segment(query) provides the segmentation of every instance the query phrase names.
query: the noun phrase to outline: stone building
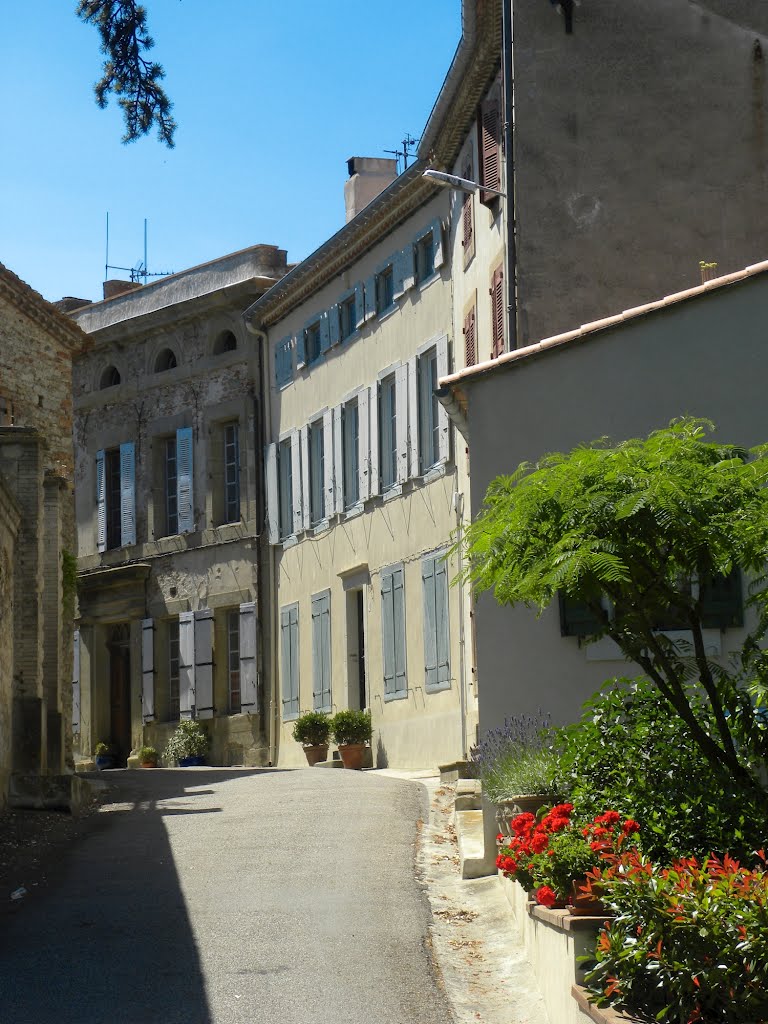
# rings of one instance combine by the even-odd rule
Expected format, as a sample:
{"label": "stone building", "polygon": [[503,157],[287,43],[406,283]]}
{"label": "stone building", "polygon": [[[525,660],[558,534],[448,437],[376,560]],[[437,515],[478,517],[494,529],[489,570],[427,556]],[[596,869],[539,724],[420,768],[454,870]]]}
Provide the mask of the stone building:
{"label": "stone building", "polygon": [[244,329],[241,311],[286,272],[285,252],[273,246],[259,245],[89,305],[71,314],[93,342],[89,351],[74,364],[74,383],[79,597],[79,761],[88,764],[98,741],[110,743],[121,763],[143,743],[163,748],[176,720],[193,717],[209,721],[213,764],[262,764],[271,760],[264,713],[260,619],[264,602],[260,566],[260,538],[263,527],[261,471],[261,370],[255,341]]}
{"label": "stone building", "polygon": [[73,355],[87,345],[87,338],[77,326],[0,263],[0,806],[8,798],[24,802],[33,794],[41,777],[60,775],[73,767],[70,729],[74,592],[74,522],[71,371]]}

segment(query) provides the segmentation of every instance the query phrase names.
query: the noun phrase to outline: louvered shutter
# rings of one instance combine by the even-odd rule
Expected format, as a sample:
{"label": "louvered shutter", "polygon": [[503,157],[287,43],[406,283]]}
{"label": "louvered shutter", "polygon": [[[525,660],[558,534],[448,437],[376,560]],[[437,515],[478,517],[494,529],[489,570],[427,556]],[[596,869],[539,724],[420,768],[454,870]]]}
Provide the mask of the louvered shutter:
{"label": "louvered shutter", "polygon": [[331,344],[330,331],[330,323],[328,311],[322,313],[320,320],[320,352],[324,354],[327,352]]}
{"label": "louvered shutter", "polygon": [[437,270],[443,266],[446,260],[446,255],[443,240],[442,221],[438,218],[432,222],[431,228],[433,243],[433,261],[434,269]]}
{"label": "louvered shutter", "polygon": [[282,339],[277,343],[275,351],[276,375],[276,380],[278,387],[283,387],[291,382],[293,375],[291,341],[293,339],[289,336]]}
{"label": "louvered shutter", "polygon": [[413,259],[412,252],[412,248],[409,244],[407,247],[399,251],[392,256],[393,272],[393,296],[395,300],[399,299],[404,293],[405,289],[405,280],[409,259],[412,264]]}
{"label": "louvered shutter", "polygon": [[142,620],[141,626],[142,630],[142,644],[141,648],[142,664],[142,715],[143,723],[146,724],[155,720],[154,683],[155,670],[154,657],[154,623],[152,618],[147,618]]}
{"label": "louvered shutter", "polygon": [[356,328],[359,329],[365,321],[366,317],[365,312],[365,304],[364,287],[362,282],[357,282],[354,287],[355,295],[355,302]]}
{"label": "louvered shutter", "polygon": [[376,283],[375,276],[371,275],[365,282],[364,291],[364,315],[363,320],[368,321],[376,315]]}
{"label": "louvered shutter", "polygon": [[[438,402],[437,422],[438,432],[438,461],[445,463],[450,459],[450,421],[447,411],[442,403]],[[438,384],[440,379],[447,376],[449,372],[449,363],[448,340],[446,335],[438,340],[436,347],[437,370]]]}
{"label": "louvered shutter", "polygon": [[395,374],[396,438],[396,479],[398,483],[402,483],[408,479],[408,368],[407,363],[397,367]]}
{"label": "louvered shutter", "polygon": [[435,688],[438,682],[437,629],[437,616],[435,586],[435,558],[423,559],[422,566],[423,596],[424,600],[424,647],[425,669],[425,688],[429,690]]}
{"label": "louvered shutter", "polygon": [[[481,167],[480,181],[482,185],[499,190],[501,181],[501,101],[499,87],[494,87],[481,105],[480,122],[480,145]],[[495,202],[498,197],[481,190],[480,201],[487,205]]]}
{"label": "louvered shutter", "polygon": [[96,457],[97,526],[97,549],[100,553],[106,550],[106,486],[105,463],[105,450],[98,450]]}
{"label": "louvered shutter", "polygon": [[473,365],[477,362],[475,321],[476,313],[474,305],[464,319],[464,324],[463,328],[465,352],[465,365],[469,367]]}
{"label": "louvered shutter", "polygon": [[213,612],[209,607],[194,612],[194,632],[195,666],[194,672],[195,690],[196,717],[202,719],[211,719],[214,713],[213,700]]}
{"label": "louvered shutter", "polygon": [[341,515],[344,511],[344,456],[343,433],[342,405],[337,405],[333,410],[333,450],[334,454],[333,463],[333,511]]}
{"label": "louvered shutter", "polygon": [[322,678],[322,706],[330,710],[332,706],[332,699],[331,688],[332,684],[331,661],[331,636],[330,613],[330,592],[327,592],[324,596],[321,612],[322,620],[322,667],[323,671]]}
{"label": "louvered shutter", "polygon": [[272,443],[267,446],[265,463],[266,475],[267,517],[268,541],[270,545],[276,545],[279,541],[279,500],[278,477],[278,447],[276,443]]}
{"label": "louvered shutter", "polygon": [[416,282],[415,271],[415,252],[414,245],[412,242],[402,250],[401,254],[403,274],[403,290],[406,291],[414,287]]}
{"label": "louvered shutter", "polygon": [[329,333],[329,342],[331,347],[339,344],[341,336],[340,325],[340,305],[334,304],[328,312]]}
{"label": "louvered shutter", "polygon": [[239,665],[241,700],[241,713],[254,714],[258,713],[257,666],[257,632],[256,607],[254,602],[244,602],[239,605]]}
{"label": "louvered shutter", "polygon": [[73,636],[73,662],[72,685],[72,734],[79,734],[80,730],[81,708],[81,673],[80,640],[80,630],[75,630]]}
{"label": "louvered shutter", "polygon": [[393,599],[395,671],[395,692],[399,694],[407,693],[406,664],[405,604],[404,599],[404,569],[398,568],[392,575]]}
{"label": "louvered shutter", "polygon": [[490,295],[491,293],[492,345],[491,358],[496,358],[504,352],[504,266],[499,266],[493,274]]}
{"label": "louvered shutter", "polygon": [[299,533],[302,529],[302,498],[301,475],[301,455],[299,431],[295,428],[291,433],[290,438],[291,460],[291,475],[293,511],[293,533]]}
{"label": "louvered shutter", "polygon": [[179,614],[179,689],[180,715],[181,719],[189,719],[193,717],[193,711],[195,703],[195,675],[194,612],[188,611]]}
{"label": "louvered shutter", "polygon": [[[462,246],[467,257],[473,250],[473,194],[470,192],[466,192],[463,197],[462,210]],[[472,165],[470,161],[464,168],[462,176],[467,180],[472,180]]]}
{"label": "louvered shutter", "polygon": [[298,331],[295,337],[295,344],[297,356],[297,369],[303,368],[306,364],[306,346],[304,329]]}
{"label": "louvered shutter", "polygon": [[741,574],[738,569],[734,569],[728,576],[717,576],[701,583],[700,590],[701,617],[703,627],[723,630],[732,627],[740,627],[744,625]]}
{"label": "louvered shutter", "polygon": [[419,420],[418,397],[418,359],[414,356],[408,361],[408,435],[409,467],[410,477],[416,477],[420,475],[419,444]]}
{"label": "louvered shutter", "polygon": [[392,574],[388,573],[381,576],[382,624],[382,643],[383,655],[384,689],[385,697],[395,695],[395,653],[394,630],[393,585]]}
{"label": "louvered shutter", "polygon": [[312,597],[312,645],[313,667],[313,706],[315,710],[328,710],[331,706],[330,657],[330,594],[326,592]]}
{"label": "louvered shutter", "polygon": [[373,384],[369,392],[369,441],[368,464],[368,494],[372,497],[379,494],[380,473],[379,460],[380,445],[379,430],[379,389],[378,384]]}
{"label": "louvered shutter", "polygon": [[178,527],[179,534],[194,532],[193,479],[193,451],[192,428],[187,427],[176,430],[177,486]]}
{"label": "louvered shutter", "polygon": [[370,417],[369,413],[370,393],[368,388],[362,388],[358,394],[358,485],[359,499],[362,503],[370,497],[370,468],[369,464],[371,440],[370,435]]}
{"label": "louvered shutter", "polygon": [[135,501],[135,451],[133,442],[128,442],[120,445],[120,501],[121,523],[121,546],[129,546],[136,544]]}
{"label": "louvered shutter", "polygon": [[280,639],[282,695],[283,717],[293,714],[299,710],[292,707],[291,683],[291,668],[290,627],[289,609],[280,609]]}
{"label": "louvered shutter", "polygon": [[335,514],[335,504],[334,481],[335,476],[334,449],[333,410],[329,409],[323,414],[323,443],[324,465],[324,518],[329,519]]}
{"label": "louvered shutter", "polygon": [[449,625],[449,596],[447,563],[444,557],[440,556],[434,559],[434,576],[436,619],[437,682],[440,686],[450,683],[450,648]]}
{"label": "louvered shutter", "polygon": [[562,636],[568,636],[585,637],[595,635],[603,631],[603,624],[599,617],[589,609],[586,603],[576,598],[567,595],[560,591],[559,596],[560,624]]}
{"label": "louvered shutter", "polygon": [[300,510],[301,514],[301,524],[298,529],[309,530],[311,525],[311,504],[310,481],[309,452],[309,426],[305,425],[300,428],[301,492]]}

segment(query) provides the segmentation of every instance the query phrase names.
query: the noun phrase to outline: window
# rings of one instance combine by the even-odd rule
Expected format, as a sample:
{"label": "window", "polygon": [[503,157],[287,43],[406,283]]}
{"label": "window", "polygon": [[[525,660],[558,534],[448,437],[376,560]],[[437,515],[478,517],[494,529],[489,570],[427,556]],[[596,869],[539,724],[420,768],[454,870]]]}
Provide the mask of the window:
{"label": "window", "polygon": [[293,604],[281,609],[280,616],[280,636],[283,720],[296,718],[299,713],[299,653],[298,604]]}
{"label": "window", "polygon": [[504,302],[504,271],[503,265],[498,267],[493,274],[490,292],[491,297],[492,345],[491,358],[498,358],[504,351],[504,319],[505,315]]}
{"label": "window", "polygon": [[105,452],[106,502],[106,546],[108,550],[121,546],[121,490],[120,453],[119,449],[113,449]]}
{"label": "window", "polygon": [[394,303],[394,278],[392,265],[390,265],[376,275],[375,279],[376,297],[376,313],[381,314],[390,308]]}
{"label": "window", "polygon": [[331,695],[331,672],[330,591],[312,596],[312,646],[313,668],[313,708],[317,710],[330,711],[332,706]]}
{"label": "window", "polygon": [[389,700],[407,697],[405,628],[404,577],[403,566],[397,566],[382,571],[381,580],[383,665],[384,669],[384,700]]}
{"label": "window", "polygon": [[381,490],[384,491],[394,486],[397,480],[397,434],[396,383],[395,374],[390,374],[381,381],[379,387],[379,450],[380,482]]}
{"label": "window", "polygon": [[224,523],[235,523],[240,521],[240,478],[239,433],[237,422],[226,424],[223,429],[224,467],[223,481],[224,487]]}
{"label": "window", "polygon": [[13,426],[15,421],[14,414],[13,403],[11,399],[4,395],[0,394],[0,426]]}
{"label": "window", "polygon": [[339,307],[341,339],[345,340],[353,335],[357,329],[357,317],[358,313],[357,308],[356,295],[353,294],[341,302]]}
{"label": "window", "polygon": [[319,359],[321,352],[321,325],[319,320],[305,329],[305,346],[306,360],[307,364],[311,364],[315,362]]}
{"label": "window", "polygon": [[234,333],[229,330],[224,330],[217,338],[213,347],[213,354],[218,355],[237,350],[237,339]]}
{"label": "window", "polygon": [[227,655],[228,677],[228,703],[230,714],[236,714],[241,712],[240,665],[240,633],[239,629],[240,619],[240,609],[235,609],[227,612],[226,620],[227,626]]}
{"label": "window", "polygon": [[158,489],[157,493],[162,493],[162,507],[156,514],[155,537],[173,536],[194,531],[194,521],[192,495],[192,428],[179,428],[174,436],[160,440],[160,465],[155,461],[155,485]]}
{"label": "window", "polygon": [[170,348],[166,348],[159,353],[155,361],[154,372],[159,373],[168,371],[177,367],[177,359],[175,354]]}
{"label": "window", "polygon": [[291,439],[287,438],[279,444],[278,450],[279,522],[279,535],[281,539],[290,536],[293,532],[293,499]]}
{"label": "window", "polygon": [[440,438],[439,405],[435,392],[438,385],[438,360],[436,348],[431,348],[418,359],[417,367],[418,379],[419,471],[423,473],[440,461]]}
{"label": "window", "polygon": [[[473,194],[466,191],[463,195],[462,208],[462,245],[464,252],[464,262],[465,268],[474,253],[475,247],[473,225]],[[473,181],[473,167],[471,159],[468,159],[463,167],[462,176],[467,180]]]}
{"label": "window", "polygon": [[97,547],[99,552],[136,544],[135,509],[135,464],[134,443],[127,442],[114,449],[97,451],[96,461],[97,521]]}
{"label": "window", "polygon": [[425,688],[427,692],[450,688],[450,661],[447,565],[443,555],[435,555],[424,559],[422,563],[422,572],[424,607],[424,645],[425,667]]}
{"label": "window", "polygon": [[168,661],[169,683],[169,721],[178,721],[180,716],[180,657],[179,634],[179,622],[175,620],[168,623]]}
{"label": "window", "polygon": [[[501,182],[501,98],[499,85],[495,84],[480,107],[478,132],[479,138],[480,170],[480,184],[499,191]],[[481,189],[480,201],[486,205],[497,204],[498,197]]]}
{"label": "window", "polygon": [[358,503],[360,498],[359,479],[359,407],[357,398],[348,402],[343,406],[342,415],[343,480],[343,501],[345,510],[350,509]]}
{"label": "window", "polygon": [[165,439],[164,478],[165,518],[165,535],[170,536],[178,534],[177,462],[176,458],[177,452],[176,437]]}
{"label": "window", "polygon": [[309,453],[310,525],[315,526],[325,518],[324,497],[325,464],[324,451],[324,432],[322,420],[317,420],[309,426]]}
{"label": "window", "polygon": [[431,230],[416,241],[415,249],[415,265],[416,283],[419,284],[431,277],[435,273],[434,256],[434,238]]}
{"label": "window", "polygon": [[275,374],[277,386],[281,388],[290,384],[293,378],[293,363],[292,354],[291,337],[289,336],[280,340],[277,344],[275,350]]}
{"label": "window", "polygon": [[119,385],[121,382],[121,377],[119,372],[115,366],[109,366],[102,373],[100,381],[100,388],[105,389]]}
{"label": "window", "polygon": [[477,362],[476,339],[476,311],[474,305],[464,319],[463,333],[464,337],[465,353],[465,366],[471,366]]}

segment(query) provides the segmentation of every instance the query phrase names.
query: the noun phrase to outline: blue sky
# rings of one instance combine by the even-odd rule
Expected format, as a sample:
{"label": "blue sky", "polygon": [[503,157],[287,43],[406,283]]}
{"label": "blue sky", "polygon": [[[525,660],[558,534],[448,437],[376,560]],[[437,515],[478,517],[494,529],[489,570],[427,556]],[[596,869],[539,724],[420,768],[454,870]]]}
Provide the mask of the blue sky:
{"label": "blue sky", "polygon": [[131,267],[143,258],[143,222],[148,218],[149,270],[176,271],[263,241],[287,248],[290,261],[303,258],[344,223],[343,187],[348,156],[381,156],[398,146],[405,133],[420,135],[460,38],[460,0],[388,0],[384,2],[284,0],[145,0],[156,60],[163,64],[178,126],[176,148],[170,151],[153,136],[122,146],[123,120],[113,99],[106,111],[97,109],[91,89],[102,67],[97,31],[74,17],[75,0],[37,0],[6,12],[0,44],[0,94],[3,98],[3,140],[0,155],[0,260],[51,301],[67,295],[100,299],[105,259],[105,220],[110,213],[110,263]]}

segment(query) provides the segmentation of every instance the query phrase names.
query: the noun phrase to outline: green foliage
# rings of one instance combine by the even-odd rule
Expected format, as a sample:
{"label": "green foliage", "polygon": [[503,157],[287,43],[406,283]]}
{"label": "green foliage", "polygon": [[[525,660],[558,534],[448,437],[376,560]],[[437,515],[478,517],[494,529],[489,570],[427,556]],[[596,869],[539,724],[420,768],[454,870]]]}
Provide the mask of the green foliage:
{"label": "green foliage", "polygon": [[[768,752],[768,733],[756,723],[742,684],[751,680],[760,640],[768,629],[765,613],[746,645],[747,659],[736,674],[708,662],[702,636],[702,609],[698,589],[691,582],[727,576],[736,565],[756,577],[752,601],[766,609],[765,567],[768,557],[768,446],[746,452],[738,446],[706,442],[705,435],[713,426],[703,420],[681,419],[641,440],[635,439],[610,447],[605,439],[564,454],[547,455],[535,467],[523,463],[512,476],[496,478],[487,491],[484,507],[466,532],[467,574],[479,591],[492,590],[499,603],[546,607],[560,591],[585,603],[601,624],[597,635],[610,635],[629,659],[638,663],[685,726],[710,765],[727,768],[744,785],[764,794],[754,762],[764,760]],[[716,728],[710,733],[700,724],[690,700],[690,681],[699,681]],[[657,623],[671,620],[687,624],[694,643],[683,651],[655,627]],[[604,594],[610,599],[611,614],[603,606]]]}
{"label": "green foliage", "polygon": [[[593,699],[585,703],[581,721],[558,731],[557,744],[560,758],[559,785],[563,794],[588,816],[605,807],[615,808],[623,816],[637,819],[641,824],[641,848],[655,861],[668,864],[677,857],[729,852],[746,860],[764,842],[765,822],[759,801],[726,771],[712,768],[694,741],[659,699],[655,686],[645,679],[617,679],[609,681]],[[688,697],[701,725],[710,732],[715,730],[712,713],[699,693]]]}
{"label": "green foliage", "polygon": [[182,720],[178,725],[166,744],[163,756],[166,762],[178,761],[183,758],[197,756],[204,756],[208,751],[210,744],[210,738],[202,724],[197,720]]}
{"label": "green foliage", "polygon": [[331,718],[324,712],[314,711],[303,713],[295,722],[293,728],[293,736],[294,740],[306,746],[315,746],[327,744],[331,728]]}
{"label": "green foliage", "polygon": [[157,126],[158,136],[169,148],[173,148],[176,125],[170,113],[172,106],[161,84],[165,72],[159,64],[146,60],[142,55],[153,47],[154,43],[147,31],[145,9],[133,0],[79,0],[76,13],[82,21],[97,26],[101,40],[101,50],[105,57],[102,77],[94,87],[97,103],[100,108],[106,107],[110,92],[115,95],[123,112],[126,129],[123,142],[131,142],[149,133],[153,125]]}
{"label": "green foliage", "polygon": [[599,1004],[611,1003],[654,1016],[664,1024],[699,1021],[708,1024],[743,1024],[768,1020],[768,874],[763,870],[747,870],[731,859],[685,860],[663,870],[629,850],[612,869],[598,873],[602,902],[617,915],[599,937],[595,960],[585,979]]}
{"label": "green foliage", "polygon": [[140,763],[156,763],[158,758],[158,753],[155,747],[149,746],[142,746],[138,752],[138,756]]}
{"label": "green foliage", "polygon": [[100,741],[95,745],[94,754],[97,757],[105,757],[111,755],[111,747],[107,742]]}
{"label": "green foliage", "polygon": [[533,856],[532,888],[537,889],[544,885],[550,886],[560,901],[567,901],[571,894],[572,883],[586,878],[587,872],[601,864],[601,854],[592,850],[580,829],[571,828],[552,836],[547,852]]}
{"label": "green foliage", "polygon": [[350,709],[337,712],[331,719],[331,727],[336,743],[341,745],[350,744],[363,744],[370,741],[372,736],[372,724],[370,711],[354,710]]}
{"label": "green foliage", "polygon": [[549,718],[545,716],[518,715],[506,719],[504,727],[488,731],[481,742],[471,750],[471,761],[474,776],[481,779],[486,797],[493,802],[499,802],[514,796],[529,795],[554,796],[557,791],[556,779],[558,768],[558,758],[553,748]]}

